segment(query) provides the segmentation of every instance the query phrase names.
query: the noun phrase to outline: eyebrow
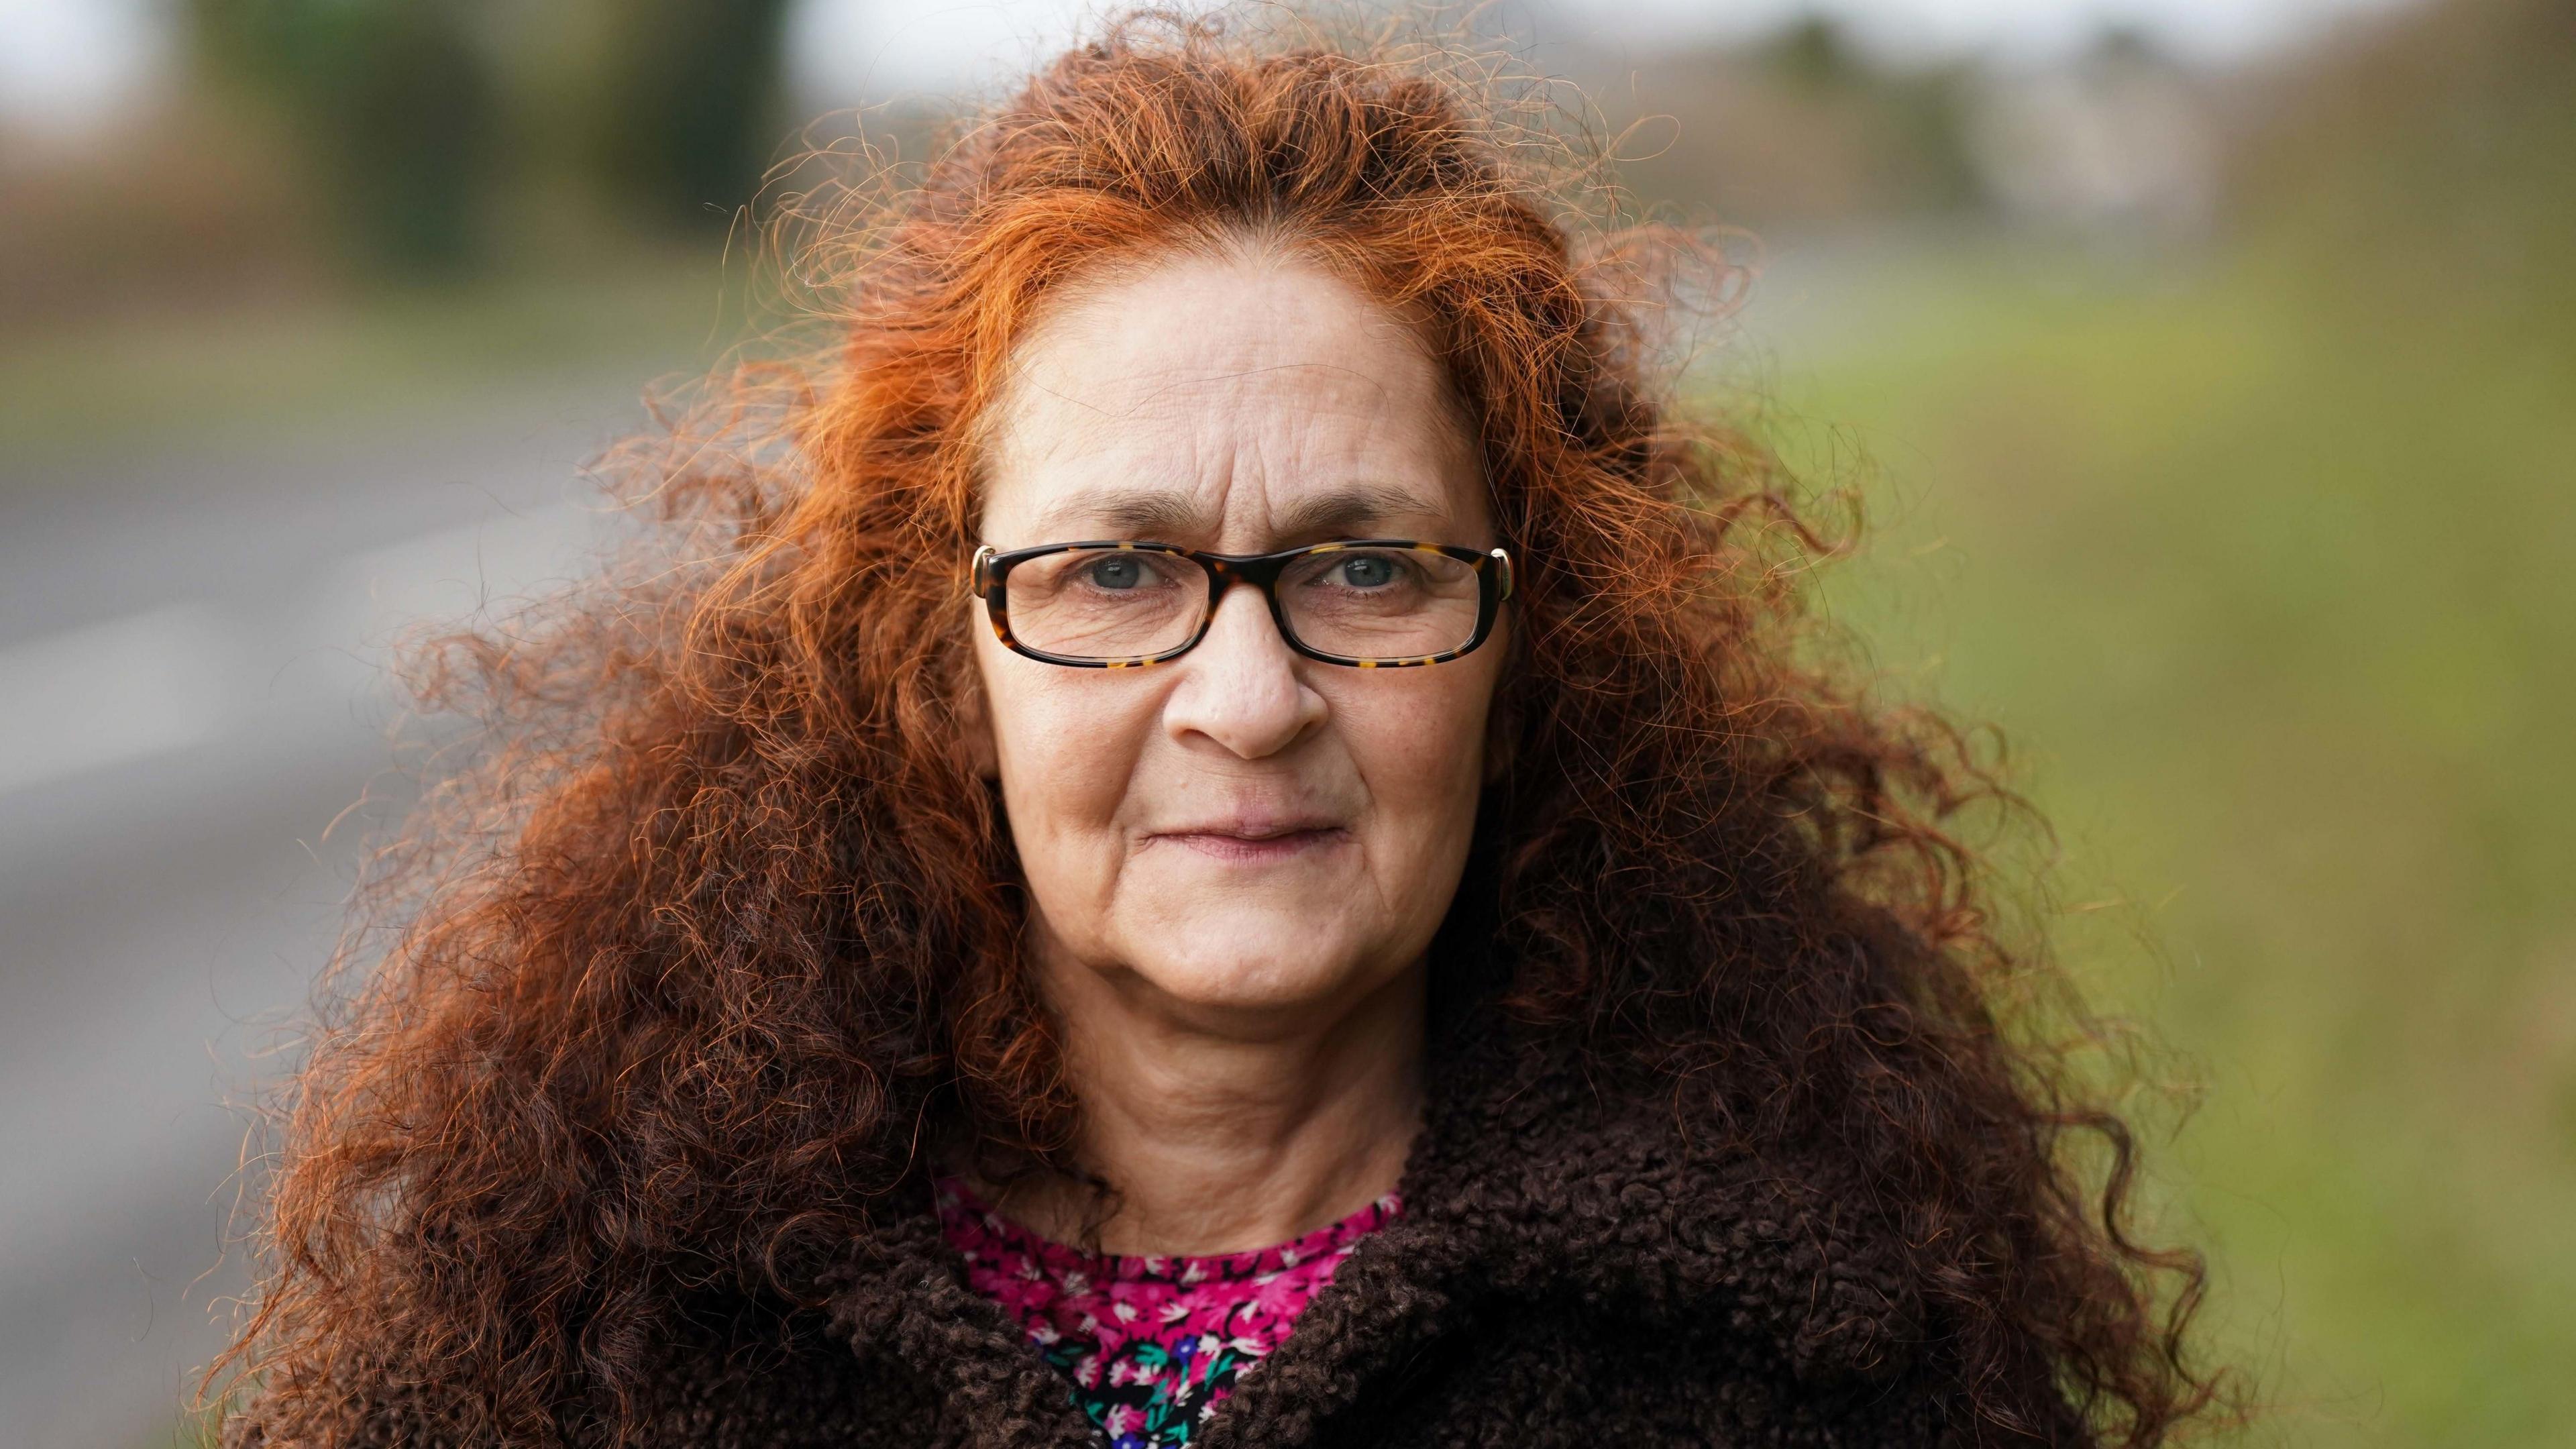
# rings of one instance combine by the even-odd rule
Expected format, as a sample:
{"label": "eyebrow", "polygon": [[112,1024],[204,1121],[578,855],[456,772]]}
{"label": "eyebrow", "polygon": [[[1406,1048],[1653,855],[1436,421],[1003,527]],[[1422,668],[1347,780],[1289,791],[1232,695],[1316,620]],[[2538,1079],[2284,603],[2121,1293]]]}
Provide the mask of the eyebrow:
{"label": "eyebrow", "polygon": [[[1159,489],[1117,489],[1066,497],[1041,512],[1037,527],[1048,536],[1080,521],[1113,530],[1121,537],[1171,541],[1214,533],[1217,521],[1186,495]],[[1300,500],[1282,512],[1277,531],[1281,540],[1309,539],[1332,535],[1363,535],[1386,519],[1403,516],[1445,516],[1445,512],[1411,491],[1389,485],[1363,482],[1346,485]]]}

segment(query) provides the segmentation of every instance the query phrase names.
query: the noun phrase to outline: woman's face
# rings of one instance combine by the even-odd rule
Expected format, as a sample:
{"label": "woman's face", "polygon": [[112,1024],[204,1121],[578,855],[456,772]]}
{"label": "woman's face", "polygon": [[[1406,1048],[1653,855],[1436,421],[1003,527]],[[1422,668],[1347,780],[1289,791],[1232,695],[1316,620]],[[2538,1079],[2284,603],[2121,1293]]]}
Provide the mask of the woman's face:
{"label": "woman's face", "polygon": [[[1010,653],[970,607],[991,735],[975,742],[998,779],[1032,903],[1033,944],[1050,975],[1085,968],[1120,992],[1201,1021],[1251,1025],[1362,997],[1419,961],[1451,900],[1463,867],[1483,772],[1486,717],[1504,652],[1498,637],[1464,658],[1436,666],[1367,670],[1304,659],[1285,645],[1257,589],[1239,585],[1227,592],[1198,647],[1148,669],[1069,669]],[[1084,292],[1038,325],[1013,356],[1014,378],[990,436],[981,540],[1002,549],[1081,539],[1144,538],[1229,553],[1257,553],[1339,538],[1398,537],[1487,548],[1494,543],[1477,452],[1418,336],[1394,315],[1330,275],[1278,260],[1186,257]]]}

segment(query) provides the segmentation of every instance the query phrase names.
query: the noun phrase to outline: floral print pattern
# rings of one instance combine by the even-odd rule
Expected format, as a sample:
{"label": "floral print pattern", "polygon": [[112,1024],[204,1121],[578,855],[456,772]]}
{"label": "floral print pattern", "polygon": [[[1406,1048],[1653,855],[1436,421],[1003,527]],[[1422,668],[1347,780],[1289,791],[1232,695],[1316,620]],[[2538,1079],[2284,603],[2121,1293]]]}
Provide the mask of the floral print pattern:
{"label": "floral print pattern", "polygon": [[1361,1238],[1400,1213],[1401,1198],[1391,1192],[1347,1218],[1269,1248],[1205,1256],[1101,1255],[1054,1242],[999,1214],[957,1179],[939,1175],[933,1183],[943,1233],[965,1262],[969,1284],[1019,1322],[1041,1354],[1067,1376],[1074,1396],[1112,1449],[1150,1449],[1189,1444],[1199,1423],[1238,1381],[1286,1339],[1296,1318]]}

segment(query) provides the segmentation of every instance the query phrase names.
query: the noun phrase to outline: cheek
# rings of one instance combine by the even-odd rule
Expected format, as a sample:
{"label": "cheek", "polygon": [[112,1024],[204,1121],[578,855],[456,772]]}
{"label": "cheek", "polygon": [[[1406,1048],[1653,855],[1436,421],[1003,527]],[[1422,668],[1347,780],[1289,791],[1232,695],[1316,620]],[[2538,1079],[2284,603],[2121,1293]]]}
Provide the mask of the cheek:
{"label": "cheek", "polygon": [[1402,841],[1408,855],[1439,855],[1462,849],[1465,827],[1472,818],[1481,783],[1486,716],[1493,686],[1488,670],[1437,666],[1418,671],[1354,673],[1348,682],[1337,680],[1330,702],[1355,765],[1368,784],[1377,830]]}
{"label": "cheek", "polygon": [[1154,723],[1150,698],[1131,681],[1021,660],[990,639],[979,642],[978,663],[995,752],[1014,839],[1031,874],[1062,874],[1070,862],[1049,858],[1054,843],[1080,840],[1113,828],[1135,764]]}

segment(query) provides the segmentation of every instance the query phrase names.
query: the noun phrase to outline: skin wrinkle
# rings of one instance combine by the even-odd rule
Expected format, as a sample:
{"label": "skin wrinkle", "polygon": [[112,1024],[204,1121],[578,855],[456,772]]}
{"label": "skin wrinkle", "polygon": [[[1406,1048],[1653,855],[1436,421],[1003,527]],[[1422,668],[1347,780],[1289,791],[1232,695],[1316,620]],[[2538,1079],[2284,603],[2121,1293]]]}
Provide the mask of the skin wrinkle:
{"label": "skin wrinkle", "polygon": [[[1083,523],[1098,519],[1098,527],[1120,530],[1118,536],[1177,543],[1215,533],[1209,514],[1178,494],[1153,490],[1088,490],[1049,505],[1040,515],[1032,532],[1049,541],[1070,541]],[[1358,483],[1337,486],[1291,505],[1273,535],[1279,548],[1323,540],[1332,535],[1382,534],[1387,522],[1419,507],[1415,496],[1389,486]]]}

